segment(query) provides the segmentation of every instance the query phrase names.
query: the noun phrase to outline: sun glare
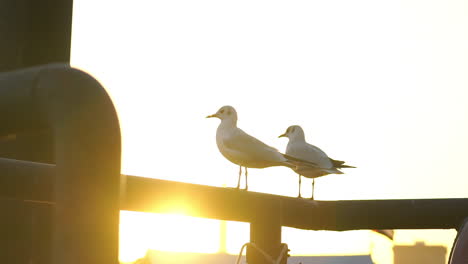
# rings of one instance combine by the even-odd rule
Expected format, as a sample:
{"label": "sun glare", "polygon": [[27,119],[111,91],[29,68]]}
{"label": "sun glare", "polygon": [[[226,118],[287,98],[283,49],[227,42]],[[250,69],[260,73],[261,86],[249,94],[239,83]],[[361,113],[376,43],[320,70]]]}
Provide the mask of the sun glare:
{"label": "sun glare", "polygon": [[126,211],[122,211],[120,223],[120,261],[125,262],[134,261],[135,259],[143,257],[148,249],[156,249],[161,251],[184,252],[211,253],[217,252],[219,248],[219,221],[192,217],[181,214],[154,214]]}

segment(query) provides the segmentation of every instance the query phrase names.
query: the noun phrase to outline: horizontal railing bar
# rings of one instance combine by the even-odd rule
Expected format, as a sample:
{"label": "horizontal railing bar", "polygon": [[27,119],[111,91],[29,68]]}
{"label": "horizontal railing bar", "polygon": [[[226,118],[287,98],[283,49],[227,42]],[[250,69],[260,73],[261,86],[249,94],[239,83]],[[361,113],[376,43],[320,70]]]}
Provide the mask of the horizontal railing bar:
{"label": "horizontal railing bar", "polygon": [[468,199],[416,199],[382,200],[315,201],[261,193],[241,191],[235,189],[215,187],[168,181],[148,178],[128,177],[126,192],[127,196],[121,208],[125,210],[149,212],[170,212],[174,206],[188,205],[188,214],[199,217],[236,221],[250,222],[254,221],[257,215],[270,208],[281,208],[282,226],[313,230],[336,230],[334,231],[365,229],[446,229],[458,227],[462,220],[468,216]]}
{"label": "horizontal railing bar", "polygon": [[55,169],[55,165],[49,164],[32,162],[12,159],[0,158],[0,197],[6,197],[21,200],[32,200],[36,201],[49,202],[53,201],[53,189]]}
{"label": "horizontal railing bar", "polygon": [[[468,216],[468,199],[462,198],[448,199],[359,200],[333,201],[315,201],[255,192],[163,180],[133,176],[127,175],[126,185],[121,204],[121,210],[160,213],[182,212],[190,216],[232,221],[253,222],[259,214],[263,214],[271,210],[280,210],[282,226],[313,230],[336,230],[334,231],[365,229],[446,229],[458,227],[462,220]],[[13,197],[19,199],[48,202],[52,202],[52,185],[55,165],[13,160],[0,158],[0,197]]]}

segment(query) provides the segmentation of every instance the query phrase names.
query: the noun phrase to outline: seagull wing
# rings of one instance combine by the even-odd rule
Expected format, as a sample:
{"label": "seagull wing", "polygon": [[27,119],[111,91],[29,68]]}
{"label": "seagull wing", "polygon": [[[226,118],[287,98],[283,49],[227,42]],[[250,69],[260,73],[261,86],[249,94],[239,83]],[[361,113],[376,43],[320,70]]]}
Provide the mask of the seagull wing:
{"label": "seagull wing", "polygon": [[251,136],[240,129],[237,129],[235,132],[230,134],[230,136],[223,139],[223,143],[225,151],[229,152],[229,155],[237,157],[237,159],[242,161],[243,164],[248,167],[264,167],[282,165],[287,162],[287,159],[276,149]]}
{"label": "seagull wing", "polygon": [[332,164],[328,156],[319,148],[313,145],[309,144],[305,142],[290,142],[287,147],[286,152],[287,155],[302,160],[314,163],[319,167],[324,168],[331,168]]}

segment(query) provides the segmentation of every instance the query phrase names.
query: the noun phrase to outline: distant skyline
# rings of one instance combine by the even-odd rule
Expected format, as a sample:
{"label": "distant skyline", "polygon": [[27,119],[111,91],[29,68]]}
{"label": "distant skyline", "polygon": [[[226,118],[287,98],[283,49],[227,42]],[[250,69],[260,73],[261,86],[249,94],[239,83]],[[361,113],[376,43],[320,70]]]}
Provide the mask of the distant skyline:
{"label": "distant skyline", "polygon": [[443,264],[447,263],[446,259],[450,253],[446,247],[442,246],[426,245],[423,241],[419,241],[412,245],[398,245],[393,247],[394,257],[394,264],[405,264],[409,263],[414,264]]}
{"label": "distant skyline", "polygon": [[[238,110],[240,128],[283,152],[287,142],[277,138],[288,126],[296,124],[304,128],[308,142],[318,146],[335,159],[344,160],[357,167],[343,175],[327,176],[316,181],[316,200],[435,198],[468,197],[464,160],[468,153],[468,40],[468,10],[463,0],[435,1],[412,0],[404,1],[339,0],[335,1],[242,1],[229,2],[209,0],[193,1],[102,1],[81,0],[74,2],[71,63],[96,77],[108,90],[118,111],[123,136],[122,173],[217,186],[236,186],[238,167],[223,158],[216,148],[215,131],[218,124],[204,118],[223,105],[233,105]],[[157,248],[165,244],[177,249],[217,252],[219,241],[219,221],[201,219],[185,231],[194,233],[185,243],[167,242],[171,223],[178,220],[182,224],[192,220],[181,216],[144,215],[122,212],[121,237],[121,259],[139,258],[147,247]],[[337,254],[349,252],[359,253],[372,251],[379,264],[391,264],[391,243],[366,231],[335,232],[307,231],[284,228],[283,241],[289,244],[293,254],[328,254],[326,247],[331,245]],[[287,168],[249,169],[249,190],[289,196],[297,196],[297,175]],[[432,244],[452,245],[455,232],[451,230],[398,231],[394,242],[411,244],[420,239]],[[248,225],[244,223],[227,223],[228,251],[237,251],[248,239]],[[310,196],[310,188],[303,188],[303,196]],[[166,230],[158,229],[156,223],[168,225]],[[303,185],[310,186],[310,180],[304,178]],[[197,237],[201,229],[204,241]]]}
{"label": "distant skyline", "polygon": [[[231,263],[235,263],[237,256],[233,255],[221,254],[186,253],[168,252],[153,250],[147,252],[145,259],[151,261],[151,264],[177,264],[181,263],[200,264],[210,264]],[[301,263],[314,264],[372,264],[372,258],[368,255],[353,255],[349,256],[293,256],[288,258],[288,263],[297,264]],[[242,258],[243,263],[245,263],[245,257]]]}

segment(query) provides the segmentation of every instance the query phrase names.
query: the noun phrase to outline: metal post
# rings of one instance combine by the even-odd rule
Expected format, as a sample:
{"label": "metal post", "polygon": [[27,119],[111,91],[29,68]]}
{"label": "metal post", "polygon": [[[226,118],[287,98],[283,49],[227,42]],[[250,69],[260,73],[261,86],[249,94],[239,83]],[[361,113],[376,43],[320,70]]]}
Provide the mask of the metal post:
{"label": "metal post", "polygon": [[282,248],[281,241],[281,204],[279,200],[275,199],[276,201],[272,203],[258,203],[258,212],[250,224],[250,242],[256,246],[250,245],[247,248],[247,263],[252,264],[271,264],[270,260],[262,254],[262,251],[272,258],[276,260],[280,254]]}

